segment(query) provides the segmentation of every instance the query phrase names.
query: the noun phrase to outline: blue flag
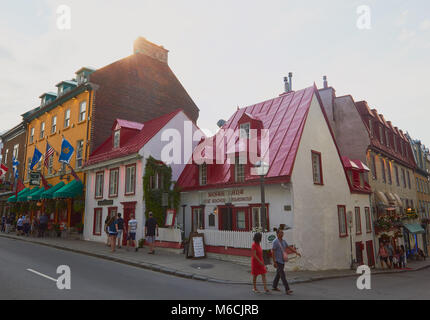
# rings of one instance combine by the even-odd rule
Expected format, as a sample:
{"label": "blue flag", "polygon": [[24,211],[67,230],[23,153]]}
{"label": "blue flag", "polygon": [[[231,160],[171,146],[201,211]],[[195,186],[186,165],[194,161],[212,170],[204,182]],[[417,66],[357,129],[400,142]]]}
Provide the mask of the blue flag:
{"label": "blue flag", "polygon": [[13,158],[13,164],[12,162],[13,169],[13,173],[15,178],[17,179],[19,175],[18,169],[19,163],[19,162],[14,156]]}
{"label": "blue flag", "polygon": [[63,138],[61,148],[61,153],[59,158],[59,162],[63,162],[69,164],[69,163],[74,152],[74,148],[72,146],[67,140]]}
{"label": "blue flag", "polygon": [[42,153],[36,148],[35,148],[32,160],[30,166],[30,170],[33,170],[34,166],[40,161],[42,157]]}

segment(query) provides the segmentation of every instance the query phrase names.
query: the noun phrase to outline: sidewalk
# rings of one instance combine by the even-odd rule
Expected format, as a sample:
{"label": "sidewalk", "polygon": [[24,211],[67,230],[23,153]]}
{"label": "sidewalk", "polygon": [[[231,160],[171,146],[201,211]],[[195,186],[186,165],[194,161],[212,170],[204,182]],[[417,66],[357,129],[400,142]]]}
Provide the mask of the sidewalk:
{"label": "sidewalk", "polygon": [[[184,255],[172,252],[168,249],[156,248],[156,255],[151,255],[147,254],[148,248],[143,248],[136,252],[131,249],[128,253],[125,248],[119,249],[114,253],[111,253],[110,248],[102,243],[78,240],[70,240],[58,238],[37,238],[18,236],[11,234],[0,233],[0,237],[8,238],[47,246],[63,250],[71,251],[126,264],[146,269],[192,279],[227,284],[252,284],[250,266],[246,266],[242,265],[210,258],[197,260],[185,259]],[[307,271],[287,272],[287,279],[292,284],[302,283],[327,279],[331,279],[347,277],[357,277],[356,271],[346,270],[333,270],[329,271]],[[372,270],[372,275],[417,271],[430,267],[430,258],[425,261],[416,261],[408,263],[409,270]],[[269,283],[275,274],[272,271],[267,273]]]}

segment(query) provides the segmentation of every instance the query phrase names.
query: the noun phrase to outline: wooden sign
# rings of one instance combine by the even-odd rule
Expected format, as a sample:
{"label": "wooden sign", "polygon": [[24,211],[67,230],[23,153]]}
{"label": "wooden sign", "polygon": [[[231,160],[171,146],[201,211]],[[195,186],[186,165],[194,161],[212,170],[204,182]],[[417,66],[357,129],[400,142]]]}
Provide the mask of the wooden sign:
{"label": "wooden sign", "polygon": [[197,259],[206,258],[205,246],[204,239],[204,234],[192,233],[191,233],[189,237],[188,248],[188,258],[192,258]]}
{"label": "wooden sign", "polygon": [[165,226],[168,227],[173,227],[175,223],[175,221],[176,211],[173,209],[168,209],[166,213]]}
{"label": "wooden sign", "polygon": [[29,184],[32,186],[39,186],[40,184],[41,174],[38,172],[31,172],[30,175]]}

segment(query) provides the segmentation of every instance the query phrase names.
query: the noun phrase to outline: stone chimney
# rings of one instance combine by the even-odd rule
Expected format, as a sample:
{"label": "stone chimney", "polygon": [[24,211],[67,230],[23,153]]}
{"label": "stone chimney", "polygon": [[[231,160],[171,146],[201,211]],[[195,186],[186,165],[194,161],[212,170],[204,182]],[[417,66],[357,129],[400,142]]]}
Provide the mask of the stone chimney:
{"label": "stone chimney", "polygon": [[139,37],[134,41],[133,52],[135,54],[144,54],[150,57],[158,60],[166,64],[168,63],[168,52],[170,52],[163,47],[164,46],[159,46],[149,41],[143,37]]}

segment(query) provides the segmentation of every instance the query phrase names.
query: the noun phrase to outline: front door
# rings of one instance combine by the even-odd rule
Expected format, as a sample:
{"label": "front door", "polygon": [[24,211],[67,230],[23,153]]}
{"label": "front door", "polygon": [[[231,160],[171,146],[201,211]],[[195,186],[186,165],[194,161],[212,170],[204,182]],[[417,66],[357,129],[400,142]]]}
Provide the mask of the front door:
{"label": "front door", "polygon": [[371,267],[375,266],[375,260],[374,253],[373,242],[374,241],[370,240],[366,242],[366,250],[367,254],[368,266]]}
{"label": "front door", "polygon": [[363,257],[362,242],[356,242],[356,260],[357,262],[360,266],[364,264]]}
{"label": "front door", "polygon": [[[123,211],[124,229],[128,229],[128,223],[131,218],[131,215],[134,215],[136,220],[135,211],[136,202],[132,202],[128,203],[129,202],[125,202],[121,204],[123,205]],[[127,236],[126,232],[123,232],[122,238],[123,237],[122,241],[122,245],[127,245]],[[132,245],[134,246],[134,242]]]}
{"label": "front door", "polygon": [[233,230],[233,208],[231,207],[220,207],[218,211],[220,220],[219,223],[219,229],[222,230],[229,230],[229,231]]}

